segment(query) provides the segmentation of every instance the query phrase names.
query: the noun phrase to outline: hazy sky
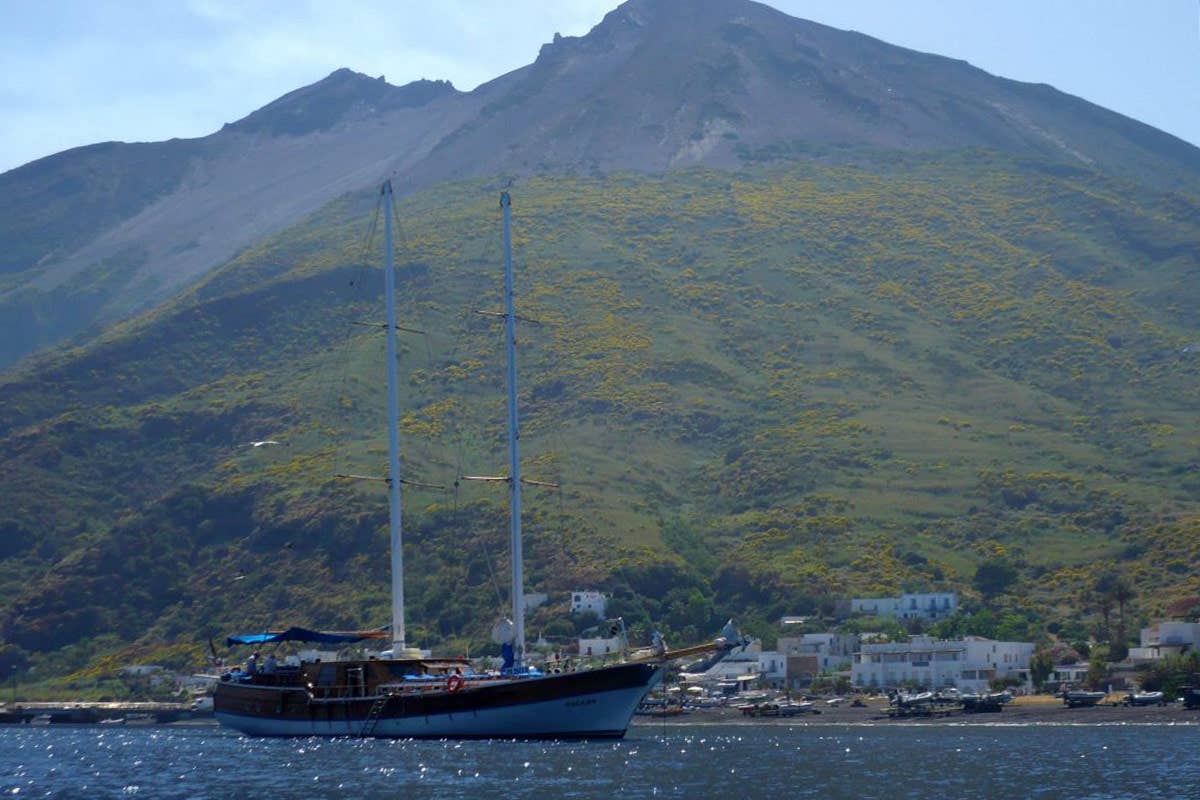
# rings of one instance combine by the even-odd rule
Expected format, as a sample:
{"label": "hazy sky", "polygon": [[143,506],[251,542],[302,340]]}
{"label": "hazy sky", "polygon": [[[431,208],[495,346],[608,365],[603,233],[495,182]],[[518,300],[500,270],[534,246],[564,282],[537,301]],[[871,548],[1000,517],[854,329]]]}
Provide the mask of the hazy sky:
{"label": "hazy sky", "polygon": [[[0,172],[66,148],[106,140],[147,141],[206,135],[291,90],[316,81],[343,65],[400,84],[419,78],[445,78],[464,90],[532,61],[553,34],[582,35],[618,3],[614,0],[424,0],[31,0],[0,0]],[[790,14],[841,28],[857,30],[895,44],[963,59],[997,75],[1052,85],[1200,144],[1200,0],[775,0],[769,4]]]}

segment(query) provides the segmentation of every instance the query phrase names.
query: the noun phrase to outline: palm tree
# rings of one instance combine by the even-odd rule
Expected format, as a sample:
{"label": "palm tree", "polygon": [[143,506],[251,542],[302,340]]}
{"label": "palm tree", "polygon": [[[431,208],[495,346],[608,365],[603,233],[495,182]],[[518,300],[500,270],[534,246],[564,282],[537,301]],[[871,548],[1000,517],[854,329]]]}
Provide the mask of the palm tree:
{"label": "palm tree", "polygon": [[[1104,621],[1105,633],[1110,645],[1110,653],[1109,660],[1122,660],[1127,652],[1127,610],[1130,603],[1136,596],[1136,590],[1129,577],[1108,569],[1097,577],[1094,589],[1096,599]],[[1116,631],[1112,631],[1110,624],[1112,610],[1114,606],[1118,609],[1118,625]]]}

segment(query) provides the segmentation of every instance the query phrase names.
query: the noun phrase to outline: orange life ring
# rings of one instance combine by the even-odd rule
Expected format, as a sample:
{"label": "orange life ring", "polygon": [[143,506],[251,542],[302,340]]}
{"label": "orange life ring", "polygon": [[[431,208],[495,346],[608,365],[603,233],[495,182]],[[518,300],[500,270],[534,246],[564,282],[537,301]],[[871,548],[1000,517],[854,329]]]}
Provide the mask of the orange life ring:
{"label": "orange life ring", "polygon": [[465,683],[465,679],[459,674],[452,674],[447,678],[446,685],[447,692],[455,693],[461,689]]}

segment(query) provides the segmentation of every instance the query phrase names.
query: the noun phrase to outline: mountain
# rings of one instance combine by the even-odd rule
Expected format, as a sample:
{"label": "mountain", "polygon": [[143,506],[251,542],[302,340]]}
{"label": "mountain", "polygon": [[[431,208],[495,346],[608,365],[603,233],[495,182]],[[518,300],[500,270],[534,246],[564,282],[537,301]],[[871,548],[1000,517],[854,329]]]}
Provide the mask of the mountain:
{"label": "mountain", "polygon": [[[91,220],[76,251],[137,241],[158,255],[126,270],[147,282],[158,264],[194,265],[153,308],[27,360],[0,380],[0,671],[27,664],[85,689],[118,657],[195,664],[201,642],[245,625],[377,626],[387,610],[385,499],[376,484],[346,484],[335,473],[377,474],[383,465],[379,248],[372,222],[381,171],[408,181],[397,242],[402,323],[430,333],[403,341],[402,435],[408,474],[449,488],[406,495],[411,636],[452,653],[486,648],[504,562],[503,493],[455,484],[458,474],[503,470],[503,380],[497,328],[485,314],[500,304],[496,193],[513,179],[518,275],[521,323],[522,439],[528,475],[562,483],[563,490],[526,495],[529,588],[554,594],[598,586],[634,630],[655,626],[677,640],[700,639],[732,613],[766,636],[781,613],[828,614],[839,597],[925,588],[954,588],[973,612],[971,632],[1016,637],[1117,638],[1098,579],[1118,574],[1136,590],[1130,624],[1200,590],[1200,464],[1196,463],[1200,204],[1186,145],[1048,89],[993,79],[969,67],[786,17],[754,3],[630,3],[620,6],[585,37],[552,42],[531,65],[464,94],[434,82],[400,87],[341,71],[197,142],[98,146],[26,165],[65,188],[58,206]],[[805,60],[856,97],[884,73],[909,97],[866,124],[821,81],[792,80]],[[213,270],[185,260],[154,221],[168,217],[207,235],[192,250],[240,245]],[[330,181],[259,219],[249,213],[263,197],[291,197],[311,176],[298,153]],[[26,241],[76,235],[65,213],[25,219]],[[1086,163],[1040,135],[1026,138],[989,96],[1090,158]],[[548,606],[530,624],[552,636],[573,632]],[[718,98],[729,126],[715,137],[701,98]],[[613,127],[656,109],[664,128]],[[943,126],[922,125],[917,105],[944,113]],[[419,144],[401,157],[389,149],[398,136]],[[802,111],[786,127],[781,98]]]}
{"label": "mountain", "polygon": [[[530,588],[557,594],[592,585],[614,593],[613,608],[639,630],[652,624],[682,639],[699,638],[721,616],[735,613],[762,634],[780,613],[826,613],[837,597],[933,586],[961,591],[982,633],[1086,638],[1096,576],[1127,570],[1145,614],[1195,592],[1200,544],[1194,386],[1200,375],[1195,239],[1200,201],[1081,171],[972,151],[836,166],[789,160],[733,173],[696,169],[655,176],[525,178],[515,189],[521,313],[542,324],[522,327],[523,445],[529,476],[562,482],[564,491],[526,496]],[[118,649],[128,658],[199,658],[197,643],[232,630],[299,623],[344,627],[376,625],[386,610],[386,500],[375,485],[340,482],[335,473],[377,474],[383,462],[379,336],[361,323],[381,318],[378,263],[368,232],[376,192],[352,193],[300,225],[245,252],[182,296],[0,385],[1,597],[0,658],[95,675],[94,657]],[[503,381],[497,329],[478,313],[499,304],[496,181],[442,184],[405,200],[400,275],[403,323],[432,333],[404,342],[402,418],[406,471],[452,488],[458,474],[503,470]],[[491,574],[504,568],[503,494],[467,486],[407,495],[410,634],[425,644],[479,653],[497,604]],[[531,626],[566,634],[551,606]],[[981,566],[1006,578],[997,585],[976,580]],[[284,443],[263,449],[244,446],[266,437]]]}
{"label": "mountain", "polygon": [[1159,182],[1194,181],[1200,172],[1200,150],[1183,141],[1050,88],[997,78],[962,62],[892,46],[873,38],[790,17],[767,6],[743,0],[630,0],[609,14],[586,37],[559,37],[543,48],[534,63],[475,90],[487,99],[479,116],[442,141],[414,171],[417,176],[466,176],[504,171],[622,169],[656,171],[694,165],[733,167],[757,158],[819,153],[823,148],[855,146],[907,150],[980,147],[1053,158],[1072,164]]}
{"label": "mountain", "polygon": [[981,147],[1042,158],[1164,186],[1195,189],[1200,171],[1200,150],[1166,134],[1045,86],[1000,79],[959,61],[898,48],[868,37],[793,18],[749,0],[631,0],[610,13],[584,37],[554,37],[533,63],[464,94],[444,82],[419,81],[400,88],[344,69],[294,92],[203,139],[129,145],[112,143],[67,151],[0,176],[0,367],[38,349],[144,309],[179,291],[257,240],[294,224],[335,198],[392,174],[402,193],[454,180],[504,173],[661,171],[699,165],[726,168],[783,157],[834,158],[847,147],[915,151]]}

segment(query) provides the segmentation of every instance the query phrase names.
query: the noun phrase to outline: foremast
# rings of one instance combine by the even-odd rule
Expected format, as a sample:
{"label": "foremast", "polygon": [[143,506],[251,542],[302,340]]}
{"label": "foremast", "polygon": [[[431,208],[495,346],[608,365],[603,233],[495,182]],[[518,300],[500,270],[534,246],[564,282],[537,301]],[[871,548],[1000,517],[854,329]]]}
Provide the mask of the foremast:
{"label": "foremast", "polygon": [[510,498],[512,583],[511,588],[513,630],[514,669],[521,669],[524,665],[525,650],[523,572],[523,555],[521,521],[521,484],[519,446],[520,439],[516,381],[516,340],[513,289],[513,272],[511,251],[510,194],[505,190],[500,197],[503,219],[503,238],[505,277],[505,339],[506,347],[508,410],[508,432],[510,467],[508,479]]}
{"label": "foremast", "polygon": [[399,410],[397,364],[397,320],[392,236],[393,190],[389,179],[381,188],[385,226],[385,273],[388,428],[388,471],[391,575],[392,581],[392,651],[398,658],[406,648],[406,635],[404,617],[401,482],[398,434],[399,424]]}

